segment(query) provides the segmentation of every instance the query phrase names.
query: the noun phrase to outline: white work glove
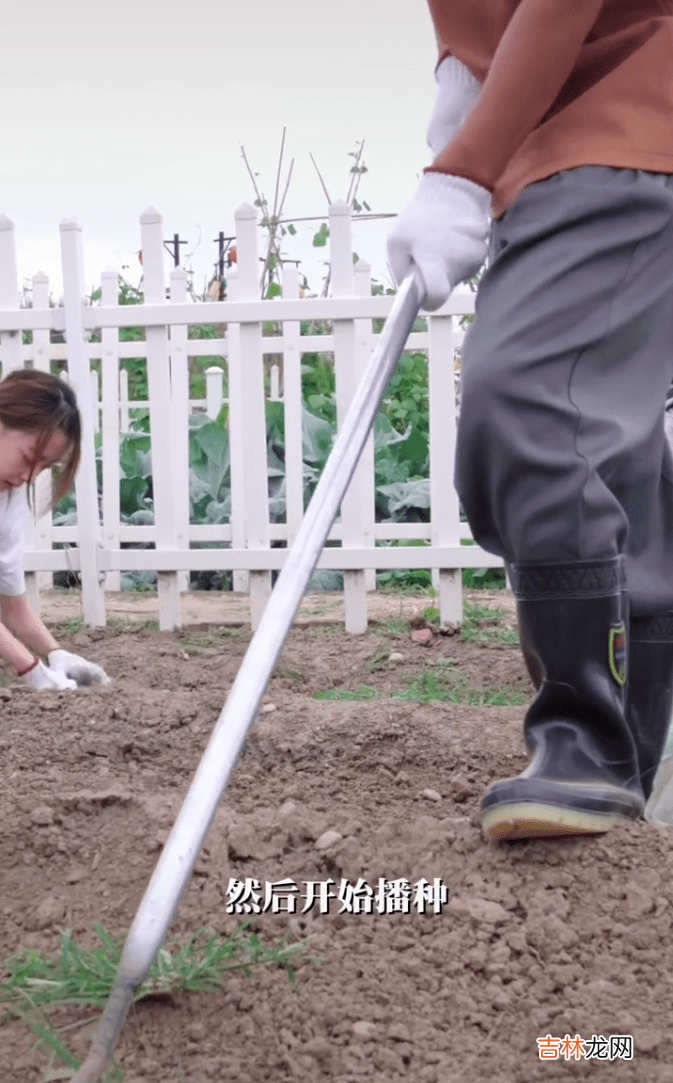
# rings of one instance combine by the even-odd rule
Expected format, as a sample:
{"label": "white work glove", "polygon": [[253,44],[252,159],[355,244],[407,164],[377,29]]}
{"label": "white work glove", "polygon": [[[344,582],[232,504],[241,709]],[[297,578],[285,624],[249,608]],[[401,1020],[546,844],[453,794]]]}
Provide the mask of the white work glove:
{"label": "white work glove", "polygon": [[427,143],[435,158],[448,145],[469,114],[479,95],[481,86],[464,65],[454,57],[449,56],[444,59],[436,70],[435,75],[438,89],[426,136]]}
{"label": "white work glove", "polygon": [[79,686],[88,686],[94,684],[109,684],[110,681],[102,667],[79,656],[62,649],[55,649],[49,653],[48,659],[50,671],[71,679]]}
{"label": "white work glove", "polygon": [[22,675],[22,679],[25,683],[36,691],[51,690],[64,690],[75,689],[77,686],[75,681],[67,678],[63,673],[52,670],[46,667],[41,660],[29,672]]}
{"label": "white work glove", "polygon": [[464,178],[442,173],[429,172],[424,174],[416,192],[407,206],[398,217],[388,236],[387,246],[389,266],[397,286],[415,268],[425,287],[425,299],[422,307],[429,311],[437,309],[445,302],[456,285],[477,273],[485,261],[487,252],[487,239],[490,228],[491,193],[479,185]]}

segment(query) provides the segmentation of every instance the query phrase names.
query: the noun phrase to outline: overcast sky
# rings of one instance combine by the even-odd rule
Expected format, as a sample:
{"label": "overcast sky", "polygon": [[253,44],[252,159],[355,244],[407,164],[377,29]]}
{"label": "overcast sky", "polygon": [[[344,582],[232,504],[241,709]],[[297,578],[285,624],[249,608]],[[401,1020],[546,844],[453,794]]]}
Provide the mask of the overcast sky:
{"label": "overcast sky", "polygon": [[[358,193],[377,212],[399,212],[413,192],[429,156],[424,136],[434,97],[435,42],[426,0],[2,0],[2,157],[0,211],[15,221],[20,278],[25,279],[41,269],[52,278],[55,301],[61,296],[59,222],[74,215],[83,222],[87,288],[99,284],[100,270],[110,265],[138,282],[139,215],[151,204],[163,214],[167,238],[177,231],[188,243],[198,291],[213,272],[217,232],[234,233],[234,209],[256,198],[240,152],[242,144],[268,198],[272,198],[282,129],[286,127],[286,166],[294,156],[294,171],[285,210],[290,217],[325,213],[326,200],[308,154],[314,155],[332,199],[346,198],[354,145],[363,139],[367,171]],[[375,277],[386,281],[385,224],[360,222],[354,226],[354,249],[372,264]],[[320,292],[323,253],[310,247],[315,226],[304,225],[286,248],[287,256],[301,259],[312,290]]]}

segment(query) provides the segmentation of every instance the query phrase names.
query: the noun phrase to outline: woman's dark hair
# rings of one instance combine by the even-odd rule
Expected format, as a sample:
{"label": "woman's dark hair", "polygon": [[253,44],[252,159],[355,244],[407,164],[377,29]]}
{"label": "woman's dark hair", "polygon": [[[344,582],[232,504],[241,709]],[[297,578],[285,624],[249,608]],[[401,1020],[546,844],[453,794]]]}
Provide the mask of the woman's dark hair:
{"label": "woman's dark hair", "polygon": [[5,428],[38,435],[32,469],[35,470],[50,439],[58,432],[63,434],[68,442],[62,461],[56,471],[51,506],[55,507],[62,498],[73,486],[81,455],[81,419],[74,392],[66,382],[51,374],[33,369],[20,369],[11,371],[0,383],[0,421]]}

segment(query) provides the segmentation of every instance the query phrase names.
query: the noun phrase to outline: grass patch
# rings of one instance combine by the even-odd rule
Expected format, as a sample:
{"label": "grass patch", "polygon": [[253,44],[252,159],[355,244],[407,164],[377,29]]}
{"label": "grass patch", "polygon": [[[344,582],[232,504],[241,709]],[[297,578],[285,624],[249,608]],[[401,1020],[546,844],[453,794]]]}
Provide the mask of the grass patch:
{"label": "grass patch", "polygon": [[[155,620],[139,620],[125,617],[111,616],[107,618],[107,626],[122,632],[149,631],[159,631],[159,622]],[[58,638],[62,638],[88,631],[83,618],[79,617],[68,617],[56,623],[55,628]]]}
{"label": "grass patch", "polygon": [[418,677],[410,678],[405,688],[391,692],[389,697],[384,697],[375,689],[364,684],[354,691],[342,688],[335,688],[316,692],[314,698],[325,701],[369,701],[387,698],[391,700],[424,703],[435,701],[443,701],[472,706],[521,706],[529,703],[530,695],[515,688],[499,687],[478,690],[469,686],[464,678],[460,677],[456,672],[452,661],[448,661],[433,671],[424,670]]}
{"label": "grass patch", "polygon": [[[464,598],[463,603],[463,621],[461,627],[460,639],[464,642],[499,643],[515,647],[519,645],[519,636],[516,630],[500,627],[503,619],[507,617],[507,611],[501,608],[478,604],[472,604]],[[434,606],[424,609],[423,615],[426,622],[437,631],[440,627],[440,610]]]}
{"label": "grass patch", "polygon": [[478,690],[470,687],[465,680],[450,670],[443,673],[423,671],[419,677],[412,679],[405,690],[392,693],[390,699],[423,703],[434,701],[443,701],[472,706],[520,706],[528,703],[530,696],[509,688],[497,688]]}
{"label": "grass patch", "polygon": [[311,625],[297,629],[296,630],[300,631],[303,637],[308,637],[331,636],[338,635],[344,632],[345,628],[344,624],[333,624],[323,624]]}
{"label": "grass patch", "polygon": [[234,625],[230,626],[220,626],[204,632],[186,633],[179,637],[180,645],[190,654],[201,654],[208,653],[221,648],[224,640],[234,638],[240,638],[246,635],[247,631],[242,627]]}
{"label": "grass patch", "polygon": [[338,608],[342,603],[342,599],[340,598],[321,600],[312,607],[306,607],[301,609],[301,616],[321,616]]}
{"label": "grass patch", "polygon": [[379,698],[379,693],[374,689],[369,686],[363,685],[356,691],[351,691],[341,688],[335,688],[316,692],[314,698],[319,700],[338,701],[374,700]]}
{"label": "grass patch", "polygon": [[370,672],[375,672],[395,668],[395,663],[389,661],[389,653],[390,655],[389,645],[386,644],[376,649],[374,653],[364,664],[364,669]]}
{"label": "grass patch", "polygon": [[484,605],[474,605],[464,600],[464,609],[463,622],[461,630],[461,641],[466,642],[499,643],[510,646],[519,646],[519,636],[517,631],[500,627],[502,619],[508,615],[504,609],[491,607]]}
{"label": "grass patch", "polygon": [[[89,1006],[101,1010],[107,1002],[118,968],[124,938],[111,938],[99,924],[93,927],[102,947],[86,950],[75,943],[70,929],[60,933],[60,951],[52,956],[34,949],[25,949],[6,959],[3,966],[8,978],[0,983],[0,1025],[13,1016],[22,1019],[37,1038],[33,1046],[48,1054],[49,1063],[43,1080],[71,1078],[56,1069],[61,1062],[68,1068],[77,1069],[80,1065],[64,1044],[58,1030],[49,1022],[48,1010],[60,1006]],[[226,938],[209,927],[201,928],[185,941],[173,941],[160,949],[146,979],[134,993],[134,1002],[156,995],[168,995],[179,990],[208,993],[217,992],[226,984],[226,973],[240,971],[249,977],[254,966],[267,965],[284,967],[290,984],[295,982],[294,962],[319,961],[306,955],[307,943],[289,945],[285,936],[272,947],[263,946],[255,933],[249,930],[249,923],[243,923],[231,937]],[[124,1080],[116,1067],[107,1079]]]}
{"label": "grass patch", "polygon": [[272,675],[274,677],[292,680],[298,682],[304,682],[305,679],[302,673],[298,670],[291,667],[284,666],[277,666]]}
{"label": "grass patch", "polygon": [[135,620],[123,617],[110,617],[107,622],[109,626],[114,628],[119,631],[124,632],[146,631],[159,632],[159,622],[155,620]]}
{"label": "grass patch", "polygon": [[375,630],[379,634],[394,638],[400,638],[409,635],[411,628],[410,620],[400,617],[395,618],[391,618],[377,625]]}
{"label": "grass patch", "polygon": [[56,629],[59,637],[66,637],[78,634],[85,630],[85,624],[83,618],[79,617],[69,617],[57,622]]}

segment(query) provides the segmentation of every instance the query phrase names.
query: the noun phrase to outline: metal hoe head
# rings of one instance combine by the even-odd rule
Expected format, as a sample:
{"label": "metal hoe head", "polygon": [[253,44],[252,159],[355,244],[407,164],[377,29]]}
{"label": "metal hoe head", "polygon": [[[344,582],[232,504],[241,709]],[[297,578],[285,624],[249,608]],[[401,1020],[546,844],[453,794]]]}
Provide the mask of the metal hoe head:
{"label": "metal hoe head", "polygon": [[424,298],[424,291],[413,273],[403,281],[384,328],[361,381],[287,559],[247,651],[173,827],[140,904],[125,943],[115,981],[86,1061],[73,1077],[71,1083],[96,1083],[106,1068],[134,996],[166,936],[218,806],[243,745],[294,618],[360,456],[391,374],[400,356]]}

